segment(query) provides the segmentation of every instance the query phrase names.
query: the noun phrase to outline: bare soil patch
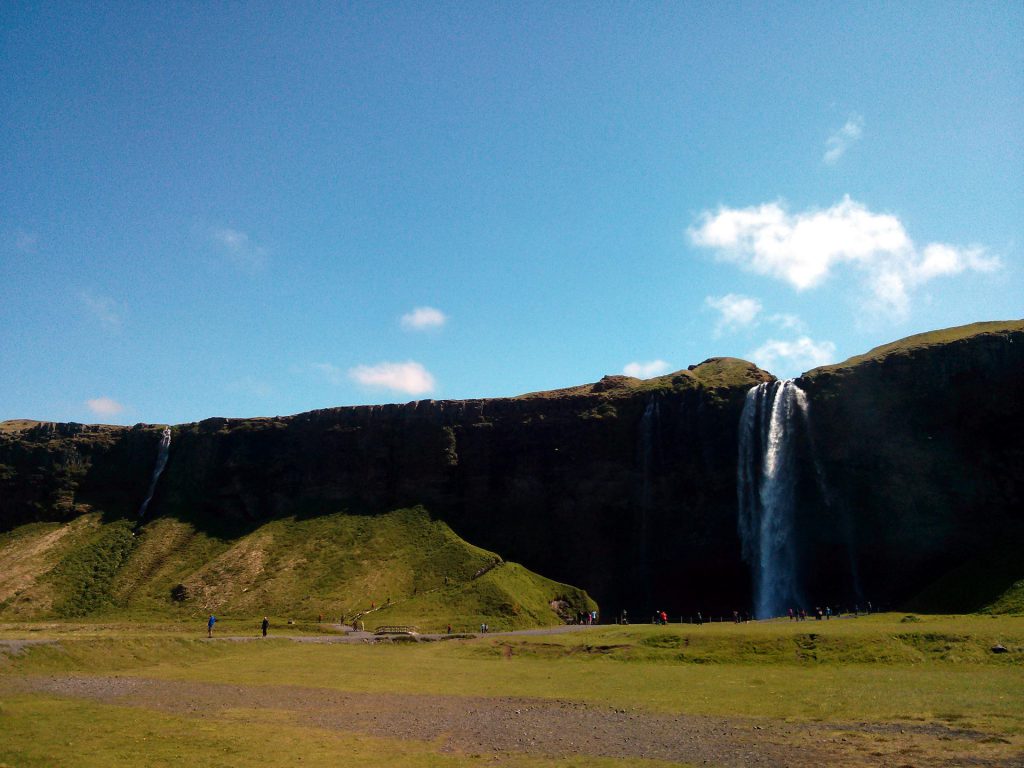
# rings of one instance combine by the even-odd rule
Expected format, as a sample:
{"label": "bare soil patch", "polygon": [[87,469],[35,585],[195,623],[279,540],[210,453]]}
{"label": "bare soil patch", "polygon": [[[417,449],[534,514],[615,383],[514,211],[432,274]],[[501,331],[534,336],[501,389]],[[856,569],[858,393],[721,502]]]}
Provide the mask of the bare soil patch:
{"label": "bare soil patch", "polygon": [[203,718],[229,716],[230,711],[273,710],[286,712],[300,725],[399,739],[433,741],[444,752],[470,755],[524,753],[554,757],[581,755],[636,759],[650,758],[697,765],[732,766],[785,766],[860,765],[927,768],[934,766],[998,766],[1024,768],[1024,754],[1019,744],[985,733],[933,724],[787,722],[779,720],[656,714],[571,701],[506,697],[469,697],[410,694],[370,694],[291,686],[230,685],[115,676],[58,675],[7,679],[0,688],[139,707]]}

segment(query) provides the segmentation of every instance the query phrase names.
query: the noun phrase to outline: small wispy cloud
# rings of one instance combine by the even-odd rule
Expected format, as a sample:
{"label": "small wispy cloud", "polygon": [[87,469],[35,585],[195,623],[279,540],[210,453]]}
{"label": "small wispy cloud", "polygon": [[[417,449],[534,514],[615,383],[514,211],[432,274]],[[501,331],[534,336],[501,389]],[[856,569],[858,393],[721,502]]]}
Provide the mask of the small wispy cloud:
{"label": "small wispy cloud", "polygon": [[760,367],[783,377],[794,376],[809,369],[834,362],[836,348],[834,343],[830,341],[816,342],[806,335],[791,341],[770,339],[755,350],[749,353],[748,357]]}
{"label": "small wispy cloud", "polygon": [[102,327],[111,332],[117,332],[122,330],[127,314],[127,305],[108,296],[93,293],[89,291],[84,291],[79,294],[80,301],[89,314],[99,322]]}
{"label": "small wispy cloud", "polygon": [[377,389],[386,389],[413,395],[427,394],[435,389],[435,378],[421,363],[410,361],[401,363],[385,362],[374,365],[360,365],[349,370],[348,375],[352,380],[364,386]]}
{"label": "small wispy cloud", "polygon": [[314,363],[310,367],[333,385],[339,385],[343,383],[347,380],[345,373],[341,368],[329,363]]}
{"label": "small wispy cloud", "polygon": [[826,145],[826,150],[822,158],[823,162],[829,165],[834,165],[846,152],[853,144],[860,140],[863,134],[864,122],[863,117],[857,114],[852,114],[841,128],[827,138]]}
{"label": "small wispy cloud", "polygon": [[446,323],[448,318],[443,312],[435,308],[427,306],[415,307],[412,311],[403,315],[400,320],[401,327],[406,330],[415,330],[413,331],[436,329],[443,327]]}
{"label": "small wispy cloud", "polygon": [[797,315],[786,313],[777,313],[768,317],[768,321],[783,330],[789,330],[800,333],[806,331],[806,324]]}
{"label": "small wispy cloud", "polygon": [[987,255],[984,248],[932,243],[920,248],[910,238],[900,219],[896,215],[875,213],[847,196],[830,208],[790,213],[780,201],[739,209],[726,207],[702,214],[697,225],[689,229],[690,240],[697,246],[714,249],[720,259],[738,264],[746,270],[783,280],[801,292],[821,285],[840,265],[858,270],[870,299],[864,309],[901,317],[908,313],[913,289],[937,277],[955,275],[967,271],[988,272],[1000,267],[999,259]]}
{"label": "small wispy cloud", "polygon": [[232,265],[245,272],[252,273],[260,272],[266,267],[268,260],[268,253],[267,249],[253,242],[247,233],[231,228],[216,228],[211,231],[211,237],[221,248]]}
{"label": "small wispy cloud", "polygon": [[108,397],[101,397],[87,400],[85,404],[94,415],[105,418],[113,417],[121,413],[125,410],[125,406],[113,399]]}
{"label": "small wispy cloud", "polygon": [[671,364],[661,359],[644,362],[638,361],[630,362],[624,366],[623,373],[628,376],[643,379],[655,377],[669,372],[672,368]]}
{"label": "small wispy cloud", "polygon": [[733,332],[754,325],[763,308],[761,302],[757,298],[731,293],[720,297],[707,296],[705,300],[707,306],[719,312],[720,316],[715,328],[715,336],[719,336],[725,331]]}

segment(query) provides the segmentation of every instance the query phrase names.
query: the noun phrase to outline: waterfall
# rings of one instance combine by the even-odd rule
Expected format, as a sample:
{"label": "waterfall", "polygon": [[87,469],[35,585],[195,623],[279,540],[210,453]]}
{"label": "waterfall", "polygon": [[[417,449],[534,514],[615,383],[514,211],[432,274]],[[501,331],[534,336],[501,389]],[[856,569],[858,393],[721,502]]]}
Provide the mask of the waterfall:
{"label": "waterfall", "polygon": [[164,427],[158,450],[157,459],[151,479],[147,495],[140,508],[138,515],[140,519],[143,517],[154,494],[158,480],[164,469],[168,459],[171,440],[171,431],[170,427]]}
{"label": "waterfall", "polygon": [[660,408],[657,400],[652,397],[647,404],[640,422],[640,443],[639,450],[642,476],[641,497],[641,508],[647,510],[651,507],[653,494],[652,481],[654,458],[655,431],[660,415]]}
{"label": "waterfall", "polygon": [[738,477],[739,527],[743,557],[752,567],[755,617],[760,618],[782,615],[787,608],[800,605],[794,525],[797,475],[796,456],[797,418],[807,421],[807,396],[792,380],[761,383],[748,391],[741,417],[739,438]]}
{"label": "waterfall", "polygon": [[657,453],[658,431],[660,416],[660,407],[657,398],[652,396],[648,400],[640,421],[637,448],[637,457],[640,473],[638,493],[637,545],[635,551],[636,563],[634,574],[639,589],[637,593],[644,601],[645,610],[649,608],[651,587],[649,560],[649,546],[650,532],[649,517],[654,506],[654,477],[658,459]]}

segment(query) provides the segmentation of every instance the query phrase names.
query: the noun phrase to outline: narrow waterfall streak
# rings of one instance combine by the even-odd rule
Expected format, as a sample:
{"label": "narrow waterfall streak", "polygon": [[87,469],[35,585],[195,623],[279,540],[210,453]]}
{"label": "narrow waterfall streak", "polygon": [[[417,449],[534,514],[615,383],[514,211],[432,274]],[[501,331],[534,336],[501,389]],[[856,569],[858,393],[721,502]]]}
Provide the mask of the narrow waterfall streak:
{"label": "narrow waterfall streak", "polygon": [[653,505],[653,480],[655,460],[655,448],[657,427],[660,416],[660,408],[657,400],[653,396],[647,403],[641,419],[638,450],[640,463],[641,479],[639,506],[640,517],[639,522],[639,544],[637,550],[639,565],[638,572],[646,590],[649,582],[648,557],[649,522],[648,518]]}
{"label": "narrow waterfall streak", "polygon": [[755,617],[766,618],[782,614],[786,607],[799,599],[796,550],[794,533],[797,472],[795,419],[806,419],[807,407],[806,394],[791,380],[760,384],[748,391],[740,421],[738,472],[738,524],[743,556],[752,568]]}
{"label": "narrow waterfall streak", "polygon": [[647,404],[641,420],[640,431],[640,451],[642,476],[641,505],[645,510],[651,507],[653,495],[653,485],[652,481],[654,457],[655,429],[660,413],[658,401],[653,398]]}
{"label": "narrow waterfall streak", "polygon": [[171,428],[166,426],[163,430],[159,446],[157,459],[151,479],[147,495],[140,508],[138,515],[139,520],[143,517],[153,497],[159,479],[166,465],[169,455],[169,451],[171,440]]}

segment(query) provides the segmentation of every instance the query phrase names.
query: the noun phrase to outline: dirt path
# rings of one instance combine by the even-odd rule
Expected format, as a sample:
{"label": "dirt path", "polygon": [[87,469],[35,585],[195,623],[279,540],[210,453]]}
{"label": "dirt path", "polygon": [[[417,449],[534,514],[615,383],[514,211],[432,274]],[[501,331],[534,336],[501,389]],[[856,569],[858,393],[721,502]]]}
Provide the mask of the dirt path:
{"label": "dirt path", "polygon": [[552,757],[572,755],[603,756],[629,759],[648,758],[699,765],[728,766],[807,766],[838,765],[930,768],[934,766],[998,766],[1024,768],[1024,755],[991,735],[941,726],[852,723],[797,723],[774,720],[655,714],[570,701],[505,697],[466,697],[411,694],[370,694],[291,686],[252,686],[157,680],[144,678],[63,675],[26,677],[6,681],[5,688],[164,711],[209,719],[232,709],[265,709],[289,712],[300,725],[390,738],[435,741],[444,752],[470,754],[528,753]]}

